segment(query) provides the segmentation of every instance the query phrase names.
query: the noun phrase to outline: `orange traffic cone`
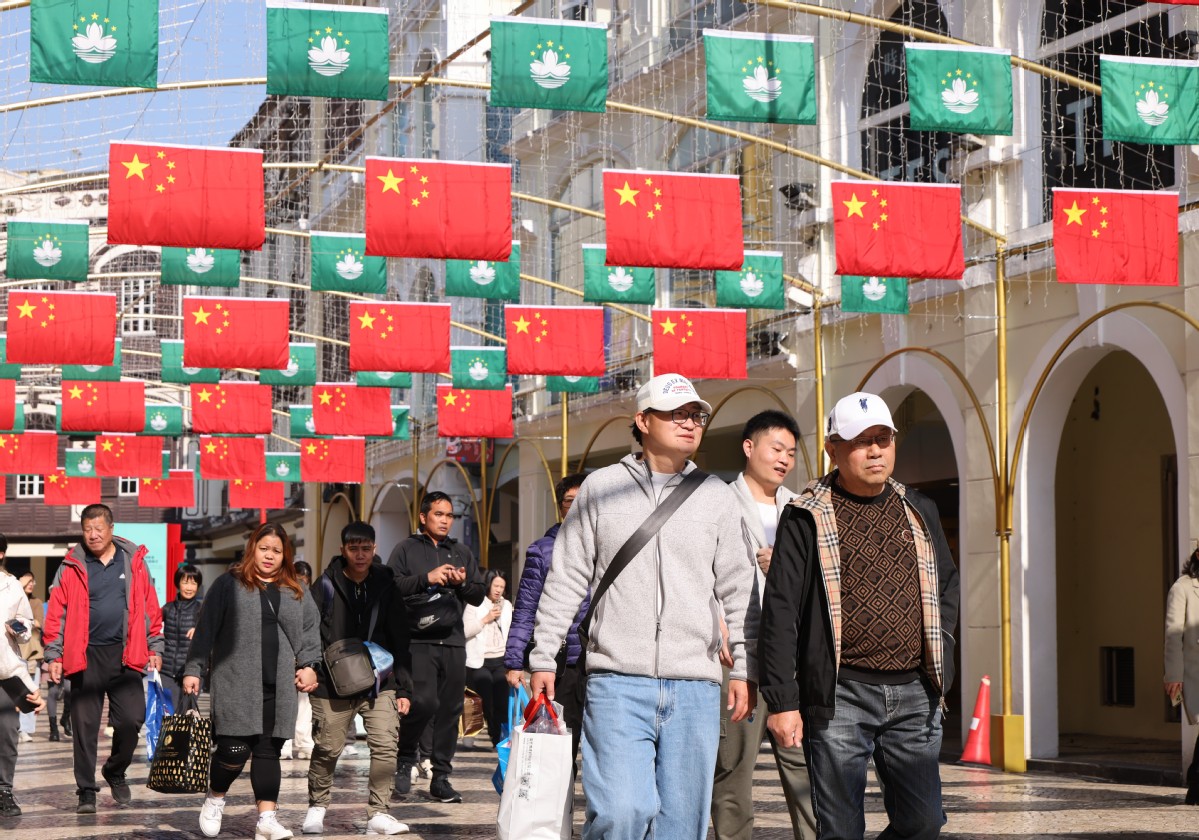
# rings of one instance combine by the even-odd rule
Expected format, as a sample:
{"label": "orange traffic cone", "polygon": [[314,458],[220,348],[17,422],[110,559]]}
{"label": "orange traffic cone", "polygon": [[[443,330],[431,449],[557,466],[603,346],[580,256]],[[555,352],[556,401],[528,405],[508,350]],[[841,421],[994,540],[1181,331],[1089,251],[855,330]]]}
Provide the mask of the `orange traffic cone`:
{"label": "orange traffic cone", "polygon": [[990,676],[984,676],[981,681],[969,733],[961,759],[961,763],[970,763],[991,765],[990,748]]}

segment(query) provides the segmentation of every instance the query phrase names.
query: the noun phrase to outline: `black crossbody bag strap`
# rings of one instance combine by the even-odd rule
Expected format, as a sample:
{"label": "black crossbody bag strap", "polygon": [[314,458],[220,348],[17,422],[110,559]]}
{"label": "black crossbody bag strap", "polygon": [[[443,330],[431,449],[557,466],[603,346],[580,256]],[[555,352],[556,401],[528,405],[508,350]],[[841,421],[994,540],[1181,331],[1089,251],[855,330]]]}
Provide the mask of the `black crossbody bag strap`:
{"label": "black crossbody bag strap", "polygon": [[578,629],[580,640],[585,651],[590,626],[599,601],[616,578],[653,537],[657,534],[670,518],[709,475],[697,468],[684,476],[681,482],[663,502],[659,504],[641,525],[626,541],[614,556],[591,597],[589,608]]}

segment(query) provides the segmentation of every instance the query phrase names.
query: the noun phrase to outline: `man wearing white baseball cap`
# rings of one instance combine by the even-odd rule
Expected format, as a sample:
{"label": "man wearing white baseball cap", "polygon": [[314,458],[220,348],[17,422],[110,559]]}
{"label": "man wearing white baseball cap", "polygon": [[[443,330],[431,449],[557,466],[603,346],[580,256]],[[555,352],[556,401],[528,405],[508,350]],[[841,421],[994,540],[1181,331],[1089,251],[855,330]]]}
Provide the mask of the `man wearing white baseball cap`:
{"label": "man wearing white baseball cap", "polygon": [[873,757],[890,823],[880,839],[933,840],[945,823],[938,762],[945,694],[952,682],[954,636],[959,604],[959,578],[933,501],[892,479],[896,454],[896,428],[886,403],[879,396],[859,391],[839,400],[828,416],[826,450],[835,468],[808,485],[782,515],[764,592],[759,654],[762,690],[769,711],[768,728],[782,747],[806,742],[820,840],[862,838],[866,827],[863,808],[868,760]]}
{"label": "man wearing white baseball cap", "polygon": [[742,541],[742,514],[734,493],[722,480],[699,471],[689,459],[698,448],[712,409],[684,376],[664,373],[651,379],[638,392],[633,435],[644,451],[589,475],[564,521],[554,544],[552,565],[539,603],[530,663],[533,694],[555,695],[555,655],[590,587],[590,610],[579,627],[587,677],[582,746],[587,808],[583,840],[629,840],[651,836],[681,840],[705,840],[720,727],[721,619],[727,623],[732,664],[726,704],[732,721],[743,720],[755,706],[757,598],[754,589],[754,568]]}

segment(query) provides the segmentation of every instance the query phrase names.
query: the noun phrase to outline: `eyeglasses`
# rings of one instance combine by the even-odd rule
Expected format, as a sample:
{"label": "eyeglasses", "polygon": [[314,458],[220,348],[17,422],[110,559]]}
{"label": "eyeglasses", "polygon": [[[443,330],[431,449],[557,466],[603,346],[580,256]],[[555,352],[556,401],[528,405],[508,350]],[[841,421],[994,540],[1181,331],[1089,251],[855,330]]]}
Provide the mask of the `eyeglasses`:
{"label": "eyeglasses", "polygon": [[870,435],[860,436],[850,440],[846,440],[839,438],[832,440],[833,443],[845,443],[855,450],[867,449],[873,444],[877,445],[880,449],[885,449],[891,446],[897,437],[895,431],[888,431],[875,435]]}
{"label": "eyeglasses", "polygon": [[669,414],[673,423],[680,425],[685,424],[689,419],[697,426],[702,428],[707,426],[711,416],[709,413],[700,411],[690,412],[685,409],[676,409],[670,412],[659,410],[652,410],[661,414]]}

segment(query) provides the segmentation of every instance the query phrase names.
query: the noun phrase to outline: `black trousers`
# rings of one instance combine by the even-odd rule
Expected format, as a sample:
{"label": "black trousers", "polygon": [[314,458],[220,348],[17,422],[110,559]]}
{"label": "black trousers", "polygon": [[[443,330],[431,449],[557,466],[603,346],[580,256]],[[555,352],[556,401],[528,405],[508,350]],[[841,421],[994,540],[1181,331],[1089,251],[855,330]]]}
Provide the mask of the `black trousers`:
{"label": "black trousers", "polygon": [[571,732],[572,742],[572,756],[574,772],[577,776],[579,747],[581,736],[586,689],[586,675],[580,672],[575,664],[568,664],[557,677],[555,688],[555,700],[563,706],[563,718]]}
{"label": "black trousers", "polygon": [[482,667],[469,669],[467,675],[467,682],[470,688],[478,694],[482,700],[484,716],[489,736],[494,747],[501,739],[501,727],[506,722],[508,707],[508,685],[506,679],[506,670],[502,657],[485,659]]}
{"label": "black trousers", "polygon": [[105,778],[123,775],[131,763],[145,715],[145,697],[141,673],[122,664],[122,644],[103,646],[87,646],[87,669],[69,677],[71,685],[71,709],[73,732],[74,774],[78,790],[99,791],[95,773],[102,709],[105,696],[109,699],[109,722],[114,730],[110,755],[101,769]]}
{"label": "black trousers", "polygon": [[427,723],[432,722],[433,732],[431,759],[434,779],[448,777],[452,771],[452,761],[457,747],[459,720],[462,714],[465,683],[465,648],[413,642],[410,646],[411,658],[411,670],[414,686],[410,713],[402,719],[399,742],[398,763],[416,763],[418,744]]}

